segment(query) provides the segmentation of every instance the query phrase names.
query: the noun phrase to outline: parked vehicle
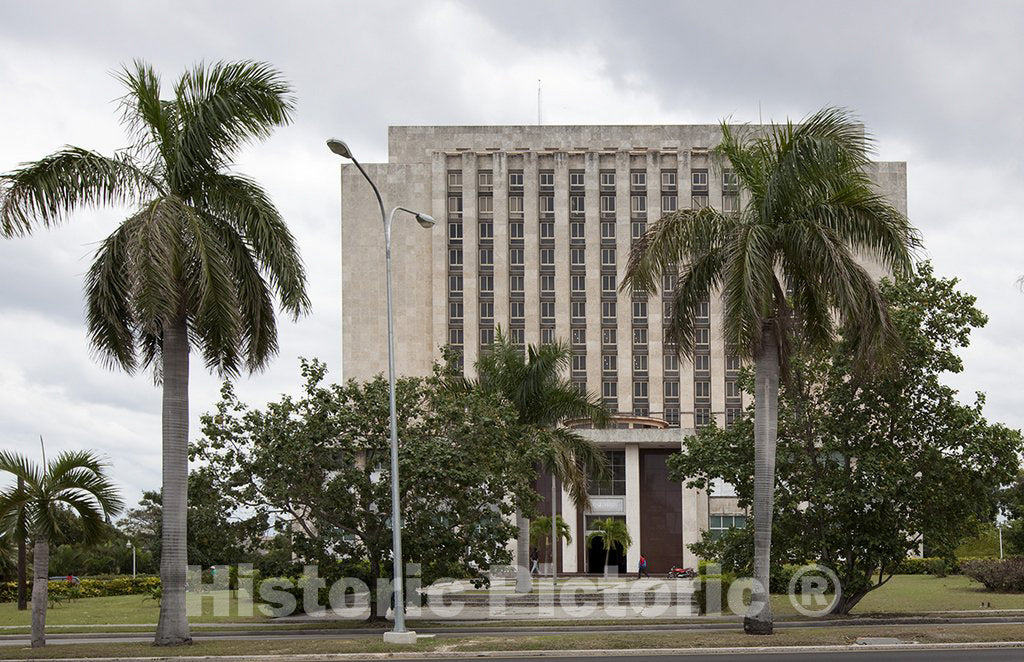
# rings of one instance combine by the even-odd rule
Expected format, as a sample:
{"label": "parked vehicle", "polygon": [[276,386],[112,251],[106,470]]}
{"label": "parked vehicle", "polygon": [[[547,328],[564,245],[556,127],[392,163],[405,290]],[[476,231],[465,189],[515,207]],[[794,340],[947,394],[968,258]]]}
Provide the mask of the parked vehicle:
{"label": "parked vehicle", "polygon": [[698,575],[695,570],[691,568],[678,565],[673,565],[668,574],[668,578],[680,578],[684,579],[689,578],[694,578]]}

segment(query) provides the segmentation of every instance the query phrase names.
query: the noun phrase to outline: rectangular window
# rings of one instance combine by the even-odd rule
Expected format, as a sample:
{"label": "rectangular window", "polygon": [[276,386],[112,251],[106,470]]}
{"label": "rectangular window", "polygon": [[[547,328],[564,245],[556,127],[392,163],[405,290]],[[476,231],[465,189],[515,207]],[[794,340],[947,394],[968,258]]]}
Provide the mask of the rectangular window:
{"label": "rectangular window", "polygon": [[510,301],[509,304],[510,318],[513,320],[522,320],[525,316],[525,303],[522,301]]}
{"label": "rectangular window", "polygon": [[617,371],[617,355],[613,354],[604,354],[602,357],[602,371],[613,373]]}
{"label": "rectangular window", "polygon": [[449,344],[454,345],[463,345],[464,337],[464,330],[461,328],[454,328],[449,330]]}
{"label": "rectangular window", "polygon": [[699,349],[707,349],[709,346],[709,329],[705,328],[698,328],[694,330],[695,334],[695,346]]}
{"label": "rectangular window", "polygon": [[509,331],[509,336],[512,343],[516,345],[525,345],[525,329],[521,328],[511,328]]}
{"label": "rectangular window", "polygon": [[695,372],[704,373],[710,372],[710,356],[707,354],[696,354],[693,359]]}
{"label": "rectangular window", "polygon": [[548,248],[540,249],[540,265],[545,266],[554,265],[554,249]]}
{"label": "rectangular window", "polygon": [[509,222],[509,239],[523,239],[524,235],[524,223],[520,221],[521,222]]}
{"label": "rectangular window", "polygon": [[480,319],[492,319],[494,316],[494,303],[491,301],[481,301],[479,305],[480,311]]}
{"label": "rectangular window", "polygon": [[696,380],[694,383],[694,389],[695,399],[701,401],[706,401],[710,400],[710,381],[706,380]]}
{"label": "rectangular window", "polygon": [[633,373],[646,373],[648,370],[648,356],[645,354],[639,354],[633,356]]}
{"label": "rectangular window", "polygon": [[461,190],[462,186],[462,171],[448,171],[448,186],[449,190]]}
{"label": "rectangular window", "polygon": [[616,290],[616,274],[602,274],[602,292],[607,293],[614,294]]}
{"label": "rectangular window", "polygon": [[489,248],[480,248],[479,251],[479,264],[482,266],[489,266],[493,265],[493,249]]}
{"label": "rectangular window", "polygon": [[614,171],[604,171],[600,173],[600,187],[604,190],[614,190],[616,185]]}
{"label": "rectangular window", "polygon": [[633,322],[636,324],[645,324],[647,321],[647,301],[632,301]]}
{"label": "rectangular window", "polygon": [[602,317],[605,322],[614,322],[616,318],[616,301],[602,301]]}
{"label": "rectangular window", "polygon": [[574,346],[585,346],[586,342],[586,338],[585,329],[581,328],[575,328],[571,330],[571,344]]}
{"label": "rectangular window", "polygon": [[739,196],[737,195],[723,195],[722,210],[726,213],[736,213],[740,211]]}
{"label": "rectangular window", "polygon": [[704,427],[710,424],[710,408],[704,407],[697,407],[694,411],[694,421],[695,427],[700,428]]}
{"label": "rectangular window", "polygon": [[633,344],[636,346],[646,346],[648,343],[648,334],[646,328],[638,328],[633,330]]}
{"label": "rectangular window", "polygon": [[647,214],[647,198],[643,195],[635,195],[631,197],[631,212],[634,216]]}
{"label": "rectangular window", "polygon": [[694,194],[691,199],[691,209],[700,209],[705,208],[709,206],[709,200],[708,195],[704,194]]}
{"label": "rectangular window", "polygon": [[542,188],[554,188],[554,175],[553,171],[539,171],[539,186]]}
{"label": "rectangular window", "polygon": [[604,381],[602,384],[602,394],[604,398],[609,399],[613,399],[617,397],[617,383],[614,381]]}
{"label": "rectangular window", "polygon": [[571,316],[574,321],[584,321],[586,316],[585,308],[586,309],[585,301],[571,301]]}
{"label": "rectangular window", "polygon": [[738,407],[727,407],[725,410],[725,422],[727,426],[731,425],[737,422],[741,417],[741,409]]}
{"label": "rectangular window", "polygon": [[489,239],[493,238],[493,222],[487,221],[481,221],[479,224],[478,229],[479,239]]}
{"label": "rectangular window", "polygon": [[541,301],[540,306],[541,316],[542,320],[549,322],[554,320],[555,314],[555,303],[552,301]]}
{"label": "rectangular window", "polygon": [[463,211],[462,198],[461,196],[448,196],[448,216],[457,218],[461,216]]}
{"label": "rectangular window", "polygon": [[646,221],[633,221],[631,224],[631,236],[634,241],[639,239],[645,234],[646,230]]}
{"label": "rectangular window", "polygon": [[539,213],[541,217],[552,217],[554,214],[554,196],[550,195],[541,195],[539,198]]}
{"label": "rectangular window", "polygon": [[672,191],[676,190],[677,184],[677,173],[674,171],[663,171],[661,174],[661,188],[665,191]]}
{"label": "rectangular window", "polygon": [[582,189],[584,186],[584,171],[569,171],[569,182],[570,188],[575,189]]}
{"label": "rectangular window", "polygon": [[601,235],[602,239],[615,239],[615,222],[601,222]]}
{"label": "rectangular window", "polygon": [[732,373],[739,372],[741,365],[741,361],[739,357],[735,355],[726,355],[726,372]]}
{"label": "rectangular window", "polygon": [[510,216],[522,216],[524,207],[523,206],[523,196],[510,196],[508,199],[508,208]]}
{"label": "rectangular window", "polygon": [[575,221],[570,223],[570,239],[585,239],[585,223],[581,221]]}
{"label": "rectangular window", "polygon": [[691,191],[695,193],[708,191],[708,171],[705,169],[700,169],[691,171]]}
{"label": "rectangular window", "polygon": [[709,526],[710,536],[712,540],[718,540],[729,530],[733,528],[746,528],[746,516],[742,514],[736,515],[711,515],[709,518]]}
{"label": "rectangular window", "polygon": [[576,293],[580,293],[585,292],[585,284],[586,278],[582,275],[572,275],[570,281],[570,288],[572,292]]}
{"label": "rectangular window", "polygon": [[453,248],[449,250],[449,266],[461,266],[463,262],[463,254],[461,248]]}
{"label": "rectangular window", "polygon": [[581,195],[573,195],[569,197],[570,209],[570,213],[573,215],[582,215],[585,211],[585,197]]}
{"label": "rectangular window", "polygon": [[585,250],[582,248],[572,248],[570,251],[571,264],[575,266],[581,266],[585,265]]}
{"label": "rectangular window", "polygon": [[661,212],[664,214],[672,213],[677,211],[677,195],[663,195],[661,199]]}
{"label": "rectangular window", "polygon": [[600,213],[602,217],[614,216],[616,208],[615,201],[615,196],[609,195],[602,195],[600,198]]}
{"label": "rectangular window", "polygon": [[608,328],[606,329],[602,329],[602,344],[607,347],[614,347],[617,343],[617,330],[613,328]]}
{"label": "rectangular window", "polygon": [[515,293],[522,293],[524,290],[524,277],[521,275],[514,275],[510,277],[510,292]]}
{"label": "rectangular window", "polygon": [[481,275],[479,279],[480,283],[480,293],[493,293],[494,289],[494,279],[493,275]]}
{"label": "rectangular window", "polygon": [[463,302],[451,302],[449,305],[449,318],[452,320],[463,320]]}
{"label": "rectangular window", "polygon": [[615,266],[616,262],[616,248],[603,248],[601,251],[601,264],[604,266]]}
{"label": "rectangular window", "polygon": [[481,328],[480,331],[480,345],[484,347],[492,345],[494,341],[494,328]]}
{"label": "rectangular window", "polygon": [[667,324],[670,319],[671,319],[672,315],[672,308],[673,302],[670,300],[666,300],[662,302],[663,312],[663,318]]}
{"label": "rectangular window", "polygon": [[540,282],[541,292],[546,293],[553,293],[555,288],[554,281],[555,280],[553,275],[541,275]]}
{"label": "rectangular window", "polygon": [[672,427],[679,427],[680,421],[680,412],[678,407],[665,407],[665,421]]}
{"label": "rectangular window", "polygon": [[509,190],[523,190],[523,171],[509,171]]}
{"label": "rectangular window", "polygon": [[662,278],[662,288],[665,293],[669,293],[673,292],[676,286],[677,282],[677,278],[676,274],[664,274]]}
{"label": "rectangular window", "polygon": [[572,355],[571,364],[571,370],[574,372],[586,372],[586,355],[577,353]]}
{"label": "rectangular window", "polygon": [[540,239],[554,239],[554,223],[549,221],[541,221],[540,224]]}
{"label": "rectangular window", "polygon": [[554,328],[546,327],[541,329],[541,344],[554,344],[555,332]]}
{"label": "rectangular window", "polygon": [[677,354],[671,353],[672,354],[666,353],[664,356],[664,368],[665,372],[678,372],[679,368],[679,358]]}
{"label": "rectangular window", "polygon": [[461,294],[463,291],[463,276],[459,275],[453,275],[449,277],[449,292],[453,294]]}
{"label": "rectangular window", "polygon": [[645,380],[638,380],[633,382],[633,395],[634,399],[646,399],[648,396],[648,382]]}
{"label": "rectangular window", "polygon": [[511,266],[522,266],[524,263],[524,250],[521,248],[513,248],[509,250],[509,262]]}
{"label": "rectangular window", "polygon": [[730,193],[735,193],[739,191],[739,178],[737,173],[731,169],[725,169],[722,174],[723,192]]}
{"label": "rectangular window", "polygon": [[647,183],[647,176],[645,171],[631,171],[631,188],[634,190],[645,190]]}
{"label": "rectangular window", "polygon": [[665,380],[664,385],[664,396],[667,398],[679,398],[679,380]]}
{"label": "rectangular window", "polygon": [[695,314],[695,318],[700,321],[705,321],[709,320],[710,314],[710,304],[709,300],[702,300],[697,303]]}
{"label": "rectangular window", "polygon": [[737,399],[741,398],[741,393],[738,382],[734,380],[729,380],[725,382],[725,397],[728,399]]}
{"label": "rectangular window", "polygon": [[491,171],[480,171],[478,174],[478,186],[481,191],[488,191],[493,189],[493,175]]}
{"label": "rectangular window", "polygon": [[478,196],[478,213],[483,216],[491,215],[493,212],[493,197],[488,195],[489,196]]}

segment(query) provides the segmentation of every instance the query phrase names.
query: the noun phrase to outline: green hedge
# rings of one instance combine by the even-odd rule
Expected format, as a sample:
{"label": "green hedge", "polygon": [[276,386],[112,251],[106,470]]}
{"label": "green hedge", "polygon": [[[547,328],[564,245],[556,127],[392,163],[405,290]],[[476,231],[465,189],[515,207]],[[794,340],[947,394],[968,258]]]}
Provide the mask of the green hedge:
{"label": "green hedge", "polygon": [[1024,558],[1003,559],[979,560],[965,561],[962,565],[963,573],[972,579],[981,583],[990,591],[1013,592],[1024,592]]}
{"label": "green hedge", "polygon": [[[124,595],[152,595],[160,586],[160,578],[155,576],[140,576],[136,577],[118,577],[110,579],[82,579],[78,585],[74,586],[63,580],[53,580],[49,582],[48,593],[56,599],[72,599],[92,597],[100,597]],[[12,602],[17,600],[17,582],[5,582],[0,585],[0,602]],[[31,594],[31,581],[28,588]]]}

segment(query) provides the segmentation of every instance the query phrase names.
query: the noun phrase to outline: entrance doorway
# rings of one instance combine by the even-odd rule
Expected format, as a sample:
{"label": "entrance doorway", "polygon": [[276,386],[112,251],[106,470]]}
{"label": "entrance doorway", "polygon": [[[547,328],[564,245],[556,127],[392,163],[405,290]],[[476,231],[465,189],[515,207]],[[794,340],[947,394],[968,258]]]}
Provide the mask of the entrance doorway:
{"label": "entrance doorway", "polygon": [[[587,573],[604,575],[605,551],[605,547],[601,538],[595,538],[589,545],[587,549]],[[615,543],[608,557],[608,567],[617,568],[618,574],[623,575],[626,573],[626,554],[622,547],[619,543]]]}

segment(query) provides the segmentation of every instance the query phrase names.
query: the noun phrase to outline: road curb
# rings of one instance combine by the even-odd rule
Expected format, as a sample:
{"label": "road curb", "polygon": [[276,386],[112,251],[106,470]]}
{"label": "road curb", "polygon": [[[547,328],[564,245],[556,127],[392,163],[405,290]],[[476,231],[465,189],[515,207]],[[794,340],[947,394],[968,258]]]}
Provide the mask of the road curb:
{"label": "road curb", "polygon": [[736,654],[852,652],[859,651],[898,651],[1024,648],[1024,641],[998,642],[928,643],[921,644],[818,646],[766,646],[703,648],[600,649],[572,650],[469,651],[390,652],[386,653],[328,653],[265,655],[187,656],[107,657],[45,658],[51,662],[162,662],[189,660],[208,662],[308,662],[362,660],[418,660],[443,659],[569,657],[684,656],[702,656]]}

